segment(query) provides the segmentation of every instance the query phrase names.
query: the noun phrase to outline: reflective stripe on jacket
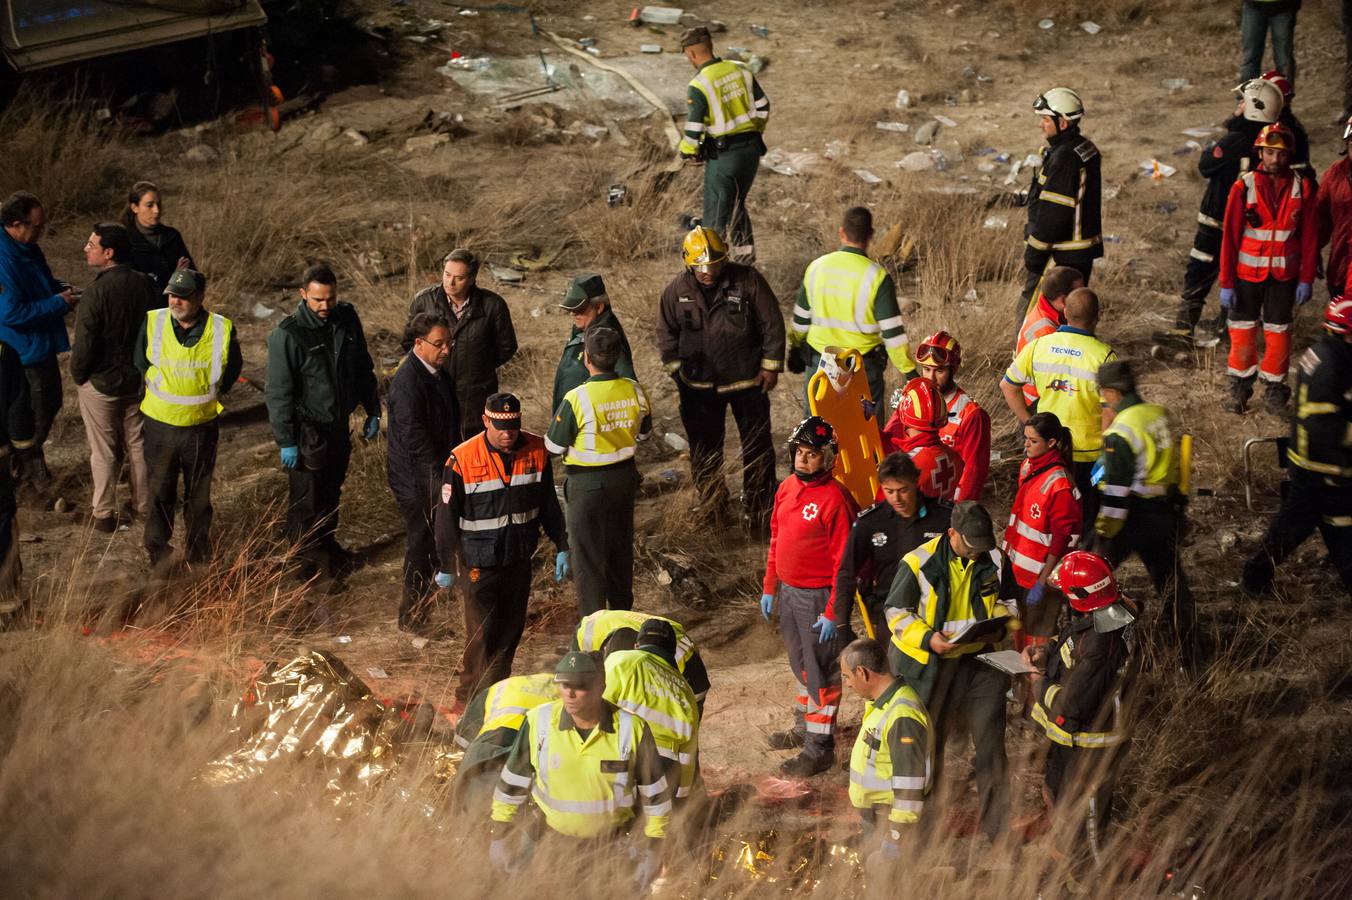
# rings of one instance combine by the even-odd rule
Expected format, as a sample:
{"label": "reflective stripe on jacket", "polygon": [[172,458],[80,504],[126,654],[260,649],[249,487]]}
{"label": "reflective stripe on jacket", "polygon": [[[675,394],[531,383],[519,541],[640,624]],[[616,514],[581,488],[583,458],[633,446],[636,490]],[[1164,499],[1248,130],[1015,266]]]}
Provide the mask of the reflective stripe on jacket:
{"label": "reflective stripe on jacket", "polygon": [[1004,536],[1004,551],[1009,560],[1017,583],[1024,588],[1032,588],[1050,555],[1059,557],[1079,543],[1081,525],[1081,497],[1071,474],[1064,465],[1056,462],[1034,471],[1031,460],[1026,460],[1021,467],[1020,483]]}
{"label": "reflective stripe on jacket", "polygon": [[612,652],[605,659],[605,700],[643,719],[650,726],[659,756],[678,764],[680,775],[674,796],[679,799],[688,796],[696,780],[700,715],[696,697],[681,673],[658,655],[643,649]]}
{"label": "reflective stripe on jacket", "polygon": [[1032,385],[1037,394],[1039,412],[1052,412],[1071,431],[1074,445],[1073,457],[1076,462],[1093,462],[1098,456],[1102,445],[1101,428],[1102,403],[1097,380],[1098,369],[1104,363],[1116,358],[1115,352],[1095,336],[1069,326],[1062,326],[1057,331],[1039,338],[1023,347],[1005,374],[1005,379],[1016,385]]}
{"label": "reflective stripe on jacket", "polygon": [[141,412],[157,421],[181,427],[190,427],[215,420],[223,408],[217,399],[233,324],[220,314],[206,313],[207,319],[201,338],[191,347],[184,347],[173,334],[173,326],[168,309],[158,309],[147,313],[147,355],[150,365],[145,378],[146,392],[141,404]]}
{"label": "reflective stripe on jacket", "polygon": [[[589,467],[607,466],[631,460],[636,452],[637,443],[646,438],[645,424],[650,414],[648,399],[639,384],[631,379],[612,376],[593,376],[586,382],[566,394],[546,439],[546,446],[550,453],[564,455],[564,461],[568,466]],[[566,411],[572,418],[571,434],[556,434],[556,426],[563,425],[561,416]]]}
{"label": "reflective stripe on jacket", "polygon": [[890,807],[888,820],[894,824],[914,824],[919,820],[932,780],[933,741],[928,714],[914,690],[898,679],[891,690],[868,704],[851,754],[849,796],[854,808],[865,809],[884,804]]}

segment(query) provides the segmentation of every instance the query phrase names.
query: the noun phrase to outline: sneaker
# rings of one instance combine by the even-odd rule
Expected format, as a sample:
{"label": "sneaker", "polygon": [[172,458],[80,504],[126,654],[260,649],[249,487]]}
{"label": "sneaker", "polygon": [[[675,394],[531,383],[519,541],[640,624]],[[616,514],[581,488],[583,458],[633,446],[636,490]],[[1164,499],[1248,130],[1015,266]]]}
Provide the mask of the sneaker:
{"label": "sneaker", "polygon": [[803,752],[781,765],[780,772],[787,777],[809,778],[827,771],[834,765],[834,754],[811,754]]}
{"label": "sneaker", "polygon": [[776,750],[787,750],[803,748],[806,741],[804,731],[797,729],[774,732],[768,736],[767,742],[770,748]]}

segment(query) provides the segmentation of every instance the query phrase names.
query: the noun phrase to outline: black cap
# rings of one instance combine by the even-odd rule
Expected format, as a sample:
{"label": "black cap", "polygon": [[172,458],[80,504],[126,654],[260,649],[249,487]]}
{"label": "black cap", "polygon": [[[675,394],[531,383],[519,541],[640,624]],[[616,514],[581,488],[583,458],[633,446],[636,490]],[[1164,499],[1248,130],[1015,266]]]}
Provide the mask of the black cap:
{"label": "black cap", "polygon": [[636,643],[639,647],[652,646],[674,655],[677,641],[675,631],[670,622],[659,618],[650,618],[643,622],[638,632]]}
{"label": "black cap", "polygon": [[506,392],[500,392],[492,395],[486,400],[484,410],[486,415],[496,430],[512,430],[521,428],[521,401],[514,394]]}
{"label": "black cap", "polygon": [[951,518],[952,527],[957,531],[972,550],[979,553],[987,552],[993,549],[996,545],[992,521],[988,512],[976,501],[961,501],[954,506]]}
{"label": "black cap", "polygon": [[691,46],[703,44],[711,44],[712,40],[710,30],[705,26],[697,26],[688,29],[683,32],[680,41],[680,45],[682,49]]}
{"label": "black cap", "polygon": [[1135,377],[1129,360],[1113,360],[1100,366],[1097,373],[1097,380],[1100,389],[1107,388],[1127,393],[1135,391],[1136,387]]}

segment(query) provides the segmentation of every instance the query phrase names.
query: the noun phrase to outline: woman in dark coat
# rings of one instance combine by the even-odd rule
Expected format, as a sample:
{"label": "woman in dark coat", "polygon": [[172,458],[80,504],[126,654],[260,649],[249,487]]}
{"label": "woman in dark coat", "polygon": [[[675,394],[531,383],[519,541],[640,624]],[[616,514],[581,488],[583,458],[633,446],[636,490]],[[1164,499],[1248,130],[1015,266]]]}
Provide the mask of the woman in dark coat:
{"label": "woman in dark coat", "polygon": [[123,214],[122,223],[131,237],[132,249],[130,262],[132,267],[152,277],[161,293],[166,286],[169,276],[177,269],[196,267],[179,230],[161,223],[162,209],[161,193],[156,185],[145,180],[134,184],[128,195],[128,205]]}

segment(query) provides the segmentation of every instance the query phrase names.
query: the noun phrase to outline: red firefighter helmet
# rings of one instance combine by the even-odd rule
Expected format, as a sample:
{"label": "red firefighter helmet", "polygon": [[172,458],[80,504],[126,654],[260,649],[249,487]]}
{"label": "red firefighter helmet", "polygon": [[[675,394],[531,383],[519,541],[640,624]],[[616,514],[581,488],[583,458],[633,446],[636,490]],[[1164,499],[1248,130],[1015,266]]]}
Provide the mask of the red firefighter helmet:
{"label": "red firefighter helmet", "polygon": [[1341,295],[1331,298],[1324,312],[1324,326],[1331,333],[1342,335],[1352,334],[1352,299]]}
{"label": "red firefighter helmet", "polygon": [[916,361],[941,368],[948,367],[955,375],[961,363],[961,346],[957,339],[945,331],[941,330],[931,335],[921,342],[916,353]]}
{"label": "red firefighter helmet", "polygon": [[947,408],[937,387],[933,382],[920,376],[910,380],[902,390],[897,406],[901,414],[902,422],[905,426],[925,431],[938,431],[947,421]]}
{"label": "red firefighter helmet", "polygon": [[1285,150],[1289,152],[1294,151],[1294,138],[1290,129],[1279,123],[1275,123],[1266,126],[1260,131],[1254,143],[1254,148],[1268,148]]}
{"label": "red firefighter helmet", "polygon": [[1277,87],[1281,92],[1285,106],[1289,106],[1294,97],[1294,89],[1293,84],[1289,78],[1278,70],[1271,70],[1261,75],[1261,79],[1270,83]]}
{"label": "red firefighter helmet", "polygon": [[1053,587],[1065,594],[1072,608],[1078,611],[1088,613],[1107,607],[1119,600],[1120,594],[1110,565],[1104,558],[1088,551],[1072,551],[1064,556],[1051,575],[1049,580]]}

